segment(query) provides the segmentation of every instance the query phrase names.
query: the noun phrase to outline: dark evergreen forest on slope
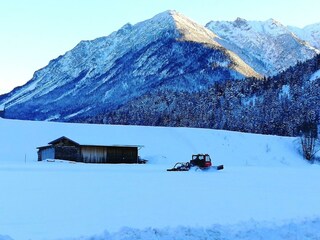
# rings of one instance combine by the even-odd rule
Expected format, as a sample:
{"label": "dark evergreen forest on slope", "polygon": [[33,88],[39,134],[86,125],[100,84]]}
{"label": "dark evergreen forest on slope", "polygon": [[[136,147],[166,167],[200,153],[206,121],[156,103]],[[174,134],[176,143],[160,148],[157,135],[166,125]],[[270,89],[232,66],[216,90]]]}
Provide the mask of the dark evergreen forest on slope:
{"label": "dark evergreen forest on slope", "polygon": [[320,69],[320,55],[312,59],[294,66],[274,77],[262,79],[249,78],[244,80],[229,80],[215,83],[210,88],[195,92],[185,92],[170,90],[164,88],[148,93],[136,98],[128,104],[121,106],[117,110],[102,112],[95,116],[84,116],[70,120],[76,122],[85,122],[94,123],[162,126],[193,127],[221,129],[245,132],[294,136],[299,135],[300,127],[306,122],[319,122],[320,102],[320,79],[309,80],[313,73]]}

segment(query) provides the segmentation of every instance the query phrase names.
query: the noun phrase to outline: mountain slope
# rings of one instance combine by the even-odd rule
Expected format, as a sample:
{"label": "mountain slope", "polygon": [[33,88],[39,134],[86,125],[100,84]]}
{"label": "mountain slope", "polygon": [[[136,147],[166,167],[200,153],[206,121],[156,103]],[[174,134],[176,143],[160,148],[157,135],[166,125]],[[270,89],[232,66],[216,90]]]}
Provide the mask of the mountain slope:
{"label": "mountain slope", "polygon": [[286,69],[291,66],[295,65],[298,61],[302,62],[315,56],[320,51],[314,48],[308,43],[302,40],[292,33],[289,29],[273,19],[268,20],[263,22],[259,21],[248,21],[244,19],[238,18],[234,22],[224,21],[211,21],[206,26],[222,38],[215,40],[220,43],[220,44],[236,53],[258,72],[267,76],[274,75]]}
{"label": "mountain slope", "polygon": [[92,41],[82,41],[72,50],[52,61],[44,68],[36,72],[33,78],[25,85],[2,97],[1,103],[7,104],[6,117],[12,118],[67,121],[72,117],[83,114],[92,115],[102,110],[107,111],[118,107],[143,94],[160,88],[177,89],[181,91],[191,91],[200,90],[209,86],[214,82],[226,79],[237,79],[252,76],[258,77],[259,75],[236,55],[223,47],[213,39],[217,37],[211,32],[175,11],[168,11],[157,15],[151,19],[134,25],[127,24],[118,31],[113,33],[109,36],[96,39]]}
{"label": "mountain slope", "polygon": [[290,26],[288,27],[291,31],[301,39],[309,43],[314,47],[318,49],[320,49],[320,23],[315,23],[317,24],[313,24],[303,27],[305,28],[301,28]]}

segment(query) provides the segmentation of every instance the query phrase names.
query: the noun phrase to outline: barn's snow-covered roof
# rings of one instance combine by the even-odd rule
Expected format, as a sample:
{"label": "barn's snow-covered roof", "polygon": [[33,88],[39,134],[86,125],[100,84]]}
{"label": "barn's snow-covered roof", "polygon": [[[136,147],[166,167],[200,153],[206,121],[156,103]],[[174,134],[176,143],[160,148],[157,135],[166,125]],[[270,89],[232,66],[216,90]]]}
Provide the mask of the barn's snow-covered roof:
{"label": "barn's snow-covered roof", "polygon": [[66,140],[74,144],[74,145],[87,146],[100,146],[117,147],[136,147],[141,148],[145,146],[141,145],[137,145],[119,144],[107,144],[107,142],[106,140],[104,145],[101,141],[99,142],[94,140],[93,138],[91,142],[87,138],[86,141],[83,145],[81,141],[75,141],[67,137],[63,136],[61,137],[56,139],[48,143],[50,145],[57,143],[63,140]]}
{"label": "barn's snow-covered roof", "polygon": [[52,145],[58,143],[61,141],[66,140],[70,142],[75,145],[80,145],[80,144],[72,140],[71,139],[64,136],[61,137],[50,142],[47,144]]}

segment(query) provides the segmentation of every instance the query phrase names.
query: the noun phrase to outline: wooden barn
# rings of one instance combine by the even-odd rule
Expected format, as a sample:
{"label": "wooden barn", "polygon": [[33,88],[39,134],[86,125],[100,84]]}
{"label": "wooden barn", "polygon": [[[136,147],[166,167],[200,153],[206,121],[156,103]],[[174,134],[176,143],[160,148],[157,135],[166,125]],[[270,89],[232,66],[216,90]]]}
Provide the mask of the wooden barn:
{"label": "wooden barn", "polygon": [[82,145],[64,136],[48,143],[49,145],[37,148],[38,150],[38,161],[49,159],[60,159],[79,162],[90,163],[139,163],[138,150],[143,146],[137,145],[115,145],[111,146],[89,145]]}

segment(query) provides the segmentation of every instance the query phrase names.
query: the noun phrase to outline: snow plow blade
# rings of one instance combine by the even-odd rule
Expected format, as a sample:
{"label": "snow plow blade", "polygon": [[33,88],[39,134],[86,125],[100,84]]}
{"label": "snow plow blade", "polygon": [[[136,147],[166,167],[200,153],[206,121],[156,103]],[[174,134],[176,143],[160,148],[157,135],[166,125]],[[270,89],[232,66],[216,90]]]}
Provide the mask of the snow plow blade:
{"label": "snow plow blade", "polygon": [[224,165],[217,165],[219,166],[215,166],[213,167],[217,170],[223,170],[224,169]]}

